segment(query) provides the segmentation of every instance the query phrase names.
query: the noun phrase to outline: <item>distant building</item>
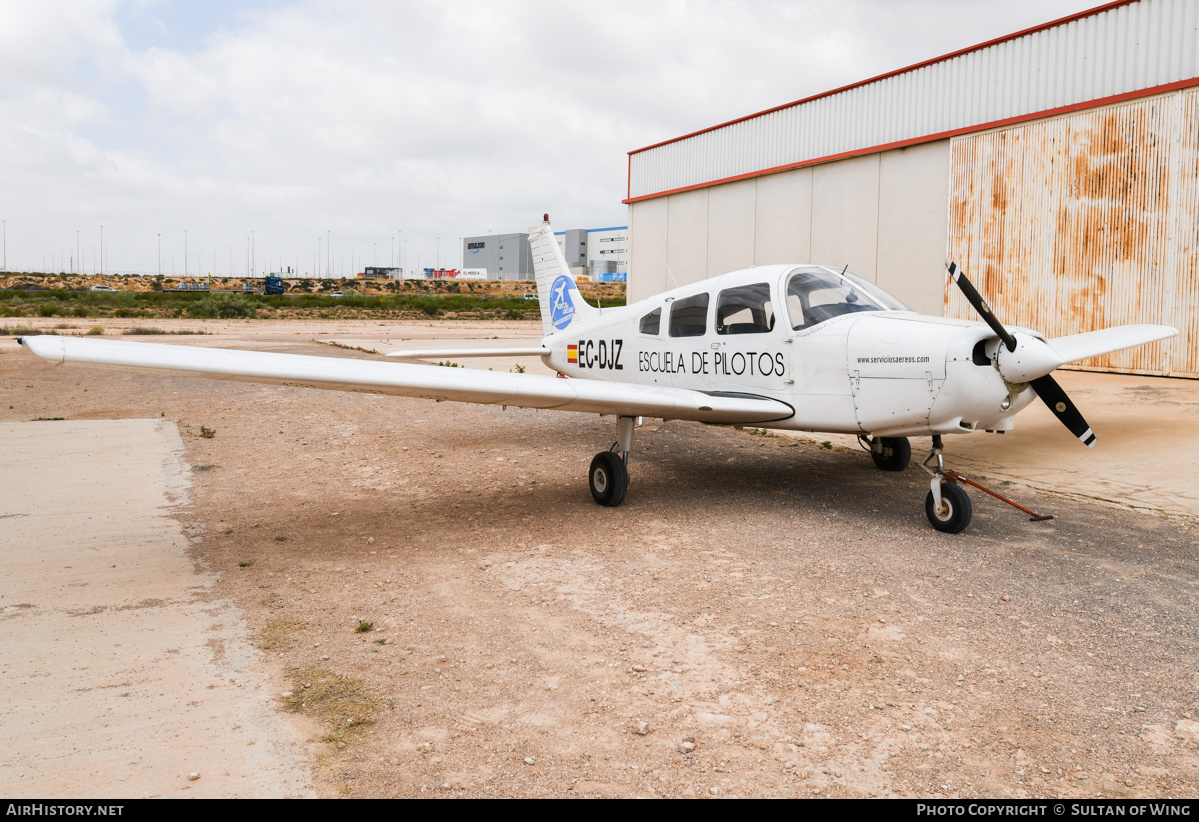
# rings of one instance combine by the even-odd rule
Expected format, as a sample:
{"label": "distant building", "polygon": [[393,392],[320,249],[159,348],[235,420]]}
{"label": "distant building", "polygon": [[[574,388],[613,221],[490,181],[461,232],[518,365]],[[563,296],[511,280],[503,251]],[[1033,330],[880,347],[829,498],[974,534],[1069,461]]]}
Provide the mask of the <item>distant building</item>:
{"label": "distant building", "polygon": [[513,233],[511,234],[491,235],[463,238],[463,268],[485,269],[487,279],[519,280],[530,280],[534,278],[534,271],[527,233]]}
{"label": "distant building", "polygon": [[363,273],[357,274],[355,278],[376,279],[397,279],[401,278],[401,269],[397,267],[366,267]]}
{"label": "distant building", "polygon": [[587,229],[587,263],[588,273],[592,281],[627,281],[630,231],[626,225],[616,227]]}
{"label": "distant building", "polygon": [[[556,237],[569,267],[576,277],[598,281],[625,281],[628,268],[629,231],[626,226],[594,229],[572,229],[556,232]],[[482,276],[489,279],[530,280],[535,276],[526,233],[515,234],[491,235],[465,238],[463,242],[464,271],[483,272]]]}

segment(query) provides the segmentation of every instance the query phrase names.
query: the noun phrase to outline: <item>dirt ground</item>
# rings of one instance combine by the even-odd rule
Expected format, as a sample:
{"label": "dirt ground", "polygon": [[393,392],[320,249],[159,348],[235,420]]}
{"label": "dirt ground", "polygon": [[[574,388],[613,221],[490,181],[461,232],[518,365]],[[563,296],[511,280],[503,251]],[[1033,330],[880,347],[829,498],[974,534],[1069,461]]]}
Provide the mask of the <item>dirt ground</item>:
{"label": "dirt ground", "polygon": [[[1194,520],[1144,515],[1012,486],[1023,502],[1051,510],[1057,519],[1037,524],[975,495],[975,522],[962,536],[936,534],[924,520],[924,473],[883,474],[861,453],[799,439],[651,419],[635,433],[629,494],[623,507],[605,510],[590,500],[585,477],[590,458],[614,440],[613,420],[584,415],[431,402],[52,366],[7,343],[0,347],[0,420],[154,418],[177,421],[193,472],[190,505],[180,514],[198,570],[220,573],[214,590],[235,603],[281,686],[276,708],[305,728],[317,793],[324,796],[1189,797],[1199,792],[1199,615]],[[374,356],[313,343],[312,337],[379,336],[377,327],[224,324],[215,337],[153,338],[191,345],[228,345],[335,357]],[[412,327],[392,332],[413,337],[535,337],[534,323]]]}

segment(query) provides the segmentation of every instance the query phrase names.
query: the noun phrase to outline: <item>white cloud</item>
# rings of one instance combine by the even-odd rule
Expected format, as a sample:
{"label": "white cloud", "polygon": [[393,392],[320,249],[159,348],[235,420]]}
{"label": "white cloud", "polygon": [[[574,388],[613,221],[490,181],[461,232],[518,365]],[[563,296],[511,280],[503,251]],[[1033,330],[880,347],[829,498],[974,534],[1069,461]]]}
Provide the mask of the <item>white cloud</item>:
{"label": "white cloud", "polygon": [[135,36],[119,26],[130,5],[95,2],[8,4],[0,11],[0,173],[5,181],[0,210],[8,221],[10,266],[40,266],[41,255],[73,248],[77,228],[95,236],[102,222],[113,267],[154,271],[157,233],[164,233],[164,253],[182,254],[182,228],[189,228],[189,251],[242,265],[245,237],[254,229],[260,260],[283,258],[310,268],[317,237],[330,230],[339,260],[372,255],[374,242],[386,249],[399,227],[409,241],[409,261],[432,256],[438,235],[444,264],[457,264],[457,237],[476,232],[522,230],[548,209],[559,228],[616,224],[625,220],[626,151],[910,64],[1086,7],[1087,0],[961,4],[950,0],[750,3],[719,0],[587,3],[482,2],[396,3],[383,0],[246,5],[191,38],[155,17],[182,8],[167,2],[134,5],[144,23]]}

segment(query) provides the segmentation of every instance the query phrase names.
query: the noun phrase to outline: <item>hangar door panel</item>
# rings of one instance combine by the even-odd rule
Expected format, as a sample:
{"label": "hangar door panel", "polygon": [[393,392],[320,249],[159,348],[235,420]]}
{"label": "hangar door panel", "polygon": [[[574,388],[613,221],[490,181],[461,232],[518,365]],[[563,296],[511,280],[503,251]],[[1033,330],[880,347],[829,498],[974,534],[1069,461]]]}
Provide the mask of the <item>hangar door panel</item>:
{"label": "hangar door panel", "polygon": [[[1084,361],[1082,369],[1199,377],[1199,149],[1199,91],[1188,91],[952,140],[948,254],[962,266],[1005,324],[1029,326],[1053,337],[1129,323],[1159,323],[1178,327],[1179,338]],[[957,289],[946,280],[946,316],[978,319]]]}

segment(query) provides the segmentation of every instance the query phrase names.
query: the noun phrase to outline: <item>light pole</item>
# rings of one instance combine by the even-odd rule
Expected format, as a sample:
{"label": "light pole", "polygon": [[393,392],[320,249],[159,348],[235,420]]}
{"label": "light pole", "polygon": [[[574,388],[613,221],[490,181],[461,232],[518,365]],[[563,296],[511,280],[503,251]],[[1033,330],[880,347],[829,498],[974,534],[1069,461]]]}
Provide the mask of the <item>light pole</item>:
{"label": "light pole", "polygon": [[7,273],[7,265],[6,242],[6,219],[3,222],[3,263],[4,267],[3,270]]}
{"label": "light pole", "polygon": [[187,230],[184,230],[185,249],[184,250],[185,275],[185,279],[188,275],[188,257]]}
{"label": "light pole", "polygon": [[251,278],[255,277],[256,267],[256,258],[255,231],[252,230],[251,239]]}
{"label": "light pole", "polygon": [[162,268],[161,245],[161,233],[158,233],[158,276],[161,277],[162,275]]}
{"label": "light pole", "polygon": [[314,277],[321,278],[319,267],[319,259],[321,255],[321,248],[322,238],[318,237],[318,249],[316,257],[314,264]]}
{"label": "light pole", "polygon": [[327,230],[326,245],[326,255],[327,259],[326,270],[326,277],[330,277],[332,265],[331,256],[331,230]]}
{"label": "light pole", "polygon": [[83,262],[80,253],[80,233],[77,229],[77,249],[76,260],[78,261],[79,273],[82,273],[83,266]]}
{"label": "light pole", "polygon": [[100,273],[102,277],[105,272],[104,243],[103,245],[103,225],[100,225]]}

